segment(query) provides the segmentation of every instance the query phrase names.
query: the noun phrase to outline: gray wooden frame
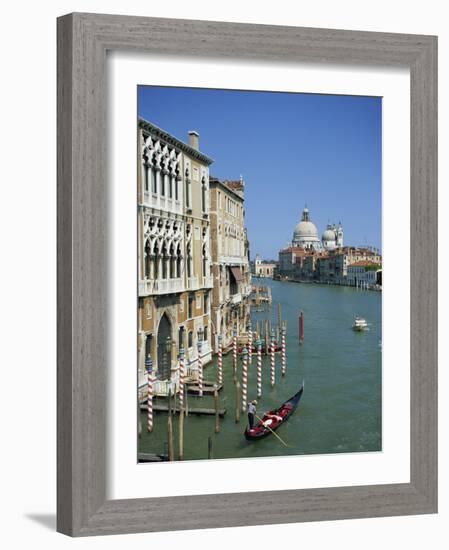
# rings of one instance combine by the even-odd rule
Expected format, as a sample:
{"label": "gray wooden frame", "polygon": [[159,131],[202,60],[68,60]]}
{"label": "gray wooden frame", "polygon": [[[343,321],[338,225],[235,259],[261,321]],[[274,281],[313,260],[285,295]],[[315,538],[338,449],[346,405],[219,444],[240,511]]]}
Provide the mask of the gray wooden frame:
{"label": "gray wooden frame", "polygon": [[[429,36],[302,28],[75,13],[58,18],[58,438],[57,530],[73,536],[221,527],[428,513],[437,512],[437,37]],[[106,54],[107,50],[132,50],[151,53],[223,58],[389,65],[409,67],[411,74],[411,455],[411,483],[226,494],[120,500],[106,500],[105,444],[106,420],[104,391],[107,365],[106,341],[107,299],[107,195],[105,134],[106,130]]]}

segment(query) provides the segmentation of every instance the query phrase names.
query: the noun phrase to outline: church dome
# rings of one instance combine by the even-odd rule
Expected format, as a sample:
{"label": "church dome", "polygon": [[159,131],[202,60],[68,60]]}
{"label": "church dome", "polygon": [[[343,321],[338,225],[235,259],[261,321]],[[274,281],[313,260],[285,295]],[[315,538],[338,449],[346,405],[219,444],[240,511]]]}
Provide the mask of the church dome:
{"label": "church dome", "polygon": [[324,231],[324,232],[322,236],[322,241],[335,241],[336,239],[336,237],[335,233],[332,229],[328,228]]}
{"label": "church dome", "polygon": [[322,246],[318,236],[318,231],[316,226],[310,219],[310,215],[309,210],[305,207],[302,214],[302,219],[296,226],[294,230],[292,242],[293,246],[300,246],[308,249],[321,250]]}
{"label": "church dome", "polygon": [[301,221],[296,225],[293,236],[293,240],[296,241],[306,240],[318,238],[318,231],[315,225],[310,221]]}

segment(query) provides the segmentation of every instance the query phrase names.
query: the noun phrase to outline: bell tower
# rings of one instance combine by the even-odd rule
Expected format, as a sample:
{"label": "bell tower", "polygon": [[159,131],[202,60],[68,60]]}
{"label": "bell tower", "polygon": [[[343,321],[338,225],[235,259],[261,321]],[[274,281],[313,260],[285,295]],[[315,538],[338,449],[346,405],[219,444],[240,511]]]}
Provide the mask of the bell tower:
{"label": "bell tower", "polygon": [[336,243],[337,247],[343,247],[343,230],[341,222],[339,222],[337,230],[337,238]]}

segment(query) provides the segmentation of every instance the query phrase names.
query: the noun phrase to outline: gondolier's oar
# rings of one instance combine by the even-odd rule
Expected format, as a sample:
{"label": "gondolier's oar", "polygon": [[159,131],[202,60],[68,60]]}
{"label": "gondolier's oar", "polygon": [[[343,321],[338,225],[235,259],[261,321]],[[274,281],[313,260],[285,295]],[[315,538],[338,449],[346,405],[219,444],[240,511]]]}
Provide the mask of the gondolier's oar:
{"label": "gondolier's oar", "polygon": [[274,435],[280,440],[283,445],[287,447],[291,447],[291,446],[285,443],[279,435],[272,430],[269,426],[264,424],[262,419],[256,414],[254,414],[254,415],[258,420],[262,422],[262,424],[264,427],[269,429],[272,433]]}

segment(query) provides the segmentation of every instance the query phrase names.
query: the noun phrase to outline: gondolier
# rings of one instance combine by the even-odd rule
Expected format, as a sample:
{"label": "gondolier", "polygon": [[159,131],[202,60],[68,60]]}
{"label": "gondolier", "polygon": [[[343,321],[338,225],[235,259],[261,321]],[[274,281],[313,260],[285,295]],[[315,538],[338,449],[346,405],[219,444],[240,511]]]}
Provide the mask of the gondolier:
{"label": "gondolier", "polygon": [[251,430],[253,427],[255,418],[257,401],[255,400],[254,400],[248,404],[247,409],[248,417],[249,429]]}
{"label": "gondolier", "polygon": [[[254,415],[259,422],[251,427],[250,408],[248,405],[248,414],[250,425],[250,427],[245,429],[244,435],[247,440],[258,440],[272,434],[281,439],[278,435],[274,433],[294,412],[301,398],[304,391],[304,380],[302,385],[296,394],[286,401],[276,409],[272,409],[263,414],[262,418],[259,418],[254,411]],[[284,445],[287,444],[281,440]]]}

